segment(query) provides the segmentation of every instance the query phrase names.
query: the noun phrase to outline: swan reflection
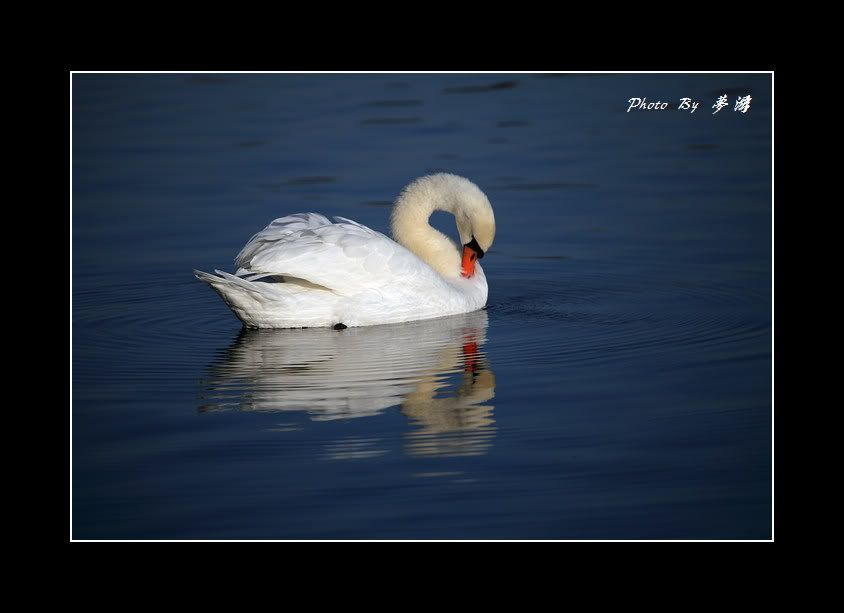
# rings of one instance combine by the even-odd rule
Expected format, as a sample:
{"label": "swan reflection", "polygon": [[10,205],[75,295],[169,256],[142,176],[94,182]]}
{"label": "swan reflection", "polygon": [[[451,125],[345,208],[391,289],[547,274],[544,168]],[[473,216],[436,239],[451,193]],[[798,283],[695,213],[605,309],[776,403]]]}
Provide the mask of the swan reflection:
{"label": "swan reflection", "polygon": [[[494,436],[493,406],[486,403],[494,397],[495,379],[481,347],[486,343],[487,313],[483,310],[454,316],[400,324],[353,328],[340,331],[329,329],[242,330],[224,354],[210,368],[208,377],[203,383],[201,411],[233,410],[275,412],[292,411],[306,412],[314,421],[355,418],[375,415],[397,405],[413,426],[406,439],[405,451],[412,454],[437,455],[471,455],[485,452]],[[334,445],[332,457],[342,457],[343,443]],[[369,456],[377,451],[368,446]]]}

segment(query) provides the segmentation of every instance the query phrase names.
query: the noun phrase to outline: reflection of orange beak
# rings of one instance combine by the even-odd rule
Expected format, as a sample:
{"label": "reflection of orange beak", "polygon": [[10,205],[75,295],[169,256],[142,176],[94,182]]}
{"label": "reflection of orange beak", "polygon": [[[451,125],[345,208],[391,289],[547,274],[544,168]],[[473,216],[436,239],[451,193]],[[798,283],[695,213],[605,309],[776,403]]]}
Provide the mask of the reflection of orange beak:
{"label": "reflection of orange beak", "polygon": [[463,346],[464,362],[464,371],[470,372],[474,372],[478,364],[478,343],[467,339]]}
{"label": "reflection of orange beak", "polygon": [[467,278],[472,277],[475,271],[475,264],[478,258],[478,254],[468,245],[464,245],[462,259],[462,268],[461,275]]}

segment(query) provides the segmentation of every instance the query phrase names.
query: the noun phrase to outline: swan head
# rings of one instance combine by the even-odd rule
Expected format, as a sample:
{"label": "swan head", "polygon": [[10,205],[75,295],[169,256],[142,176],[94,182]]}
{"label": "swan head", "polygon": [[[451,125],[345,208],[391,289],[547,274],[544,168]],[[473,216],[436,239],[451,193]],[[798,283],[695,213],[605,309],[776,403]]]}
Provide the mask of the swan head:
{"label": "swan head", "polygon": [[[468,278],[474,275],[476,263],[492,245],[496,230],[494,214],[488,198],[476,184],[463,177],[447,173],[438,173],[418,178],[405,187],[395,204],[391,219],[391,227],[394,238],[419,256],[446,277],[461,275]],[[446,211],[454,215],[462,247],[455,249],[454,243],[429,225],[428,219],[434,210]]]}
{"label": "swan head", "polygon": [[474,275],[475,266],[478,260],[482,258],[491,246],[494,240],[496,228],[494,215],[490,202],[484,193],[473,183],[461,177],[454,177],[465,181],[468,185],[461,186],[461,197],[455,204],[454,213],[462,245],[461,264],[461,275],[468,278]]}

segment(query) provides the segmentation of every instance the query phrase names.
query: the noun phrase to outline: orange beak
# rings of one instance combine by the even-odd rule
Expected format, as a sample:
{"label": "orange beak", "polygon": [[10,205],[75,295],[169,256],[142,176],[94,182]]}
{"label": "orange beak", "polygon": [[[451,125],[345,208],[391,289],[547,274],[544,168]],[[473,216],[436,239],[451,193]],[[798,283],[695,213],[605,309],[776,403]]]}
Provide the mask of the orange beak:
{"label": "orange beak", "polygon": [[464,245],[462,259],[462,276],[468,278],[472,277],[475,271],[475,265],[479,255],[468,245]]}

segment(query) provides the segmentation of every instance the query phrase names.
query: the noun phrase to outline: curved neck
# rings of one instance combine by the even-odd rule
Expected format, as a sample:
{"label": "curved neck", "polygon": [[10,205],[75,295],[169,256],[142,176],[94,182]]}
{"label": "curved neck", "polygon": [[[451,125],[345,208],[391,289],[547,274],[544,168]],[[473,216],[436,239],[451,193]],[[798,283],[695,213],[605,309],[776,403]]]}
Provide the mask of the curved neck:
{"label": "curved neck", "polygon": [[428,184],[420,185],[416,183],[407,187],[397,199],[391,214],[391,231],[394,239],[428,264],[443,277],[456,277],[460,275],[461,255],[457,246],[446,235],[432,227],[428,221],[435,209],[455,214],[458,204],[455,194],[449,190],[438,190]]}

